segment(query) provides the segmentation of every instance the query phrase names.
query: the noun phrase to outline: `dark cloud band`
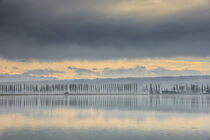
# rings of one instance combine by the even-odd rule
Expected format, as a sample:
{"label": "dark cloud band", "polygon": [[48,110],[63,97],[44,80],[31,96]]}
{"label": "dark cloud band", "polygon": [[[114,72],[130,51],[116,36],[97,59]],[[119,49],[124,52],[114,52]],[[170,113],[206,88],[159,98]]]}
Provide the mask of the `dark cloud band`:
{"label": "dark cloud band", "polygon": [[19,59],[61,59],[99,59],[147,57],[162,57],[185,56],[209,56],[210,48],[210,21],[209,14],[210,10],[208,5],[202,9],[191,9],[191,10],[181,14],[179,12],[169,17],[158,16],[150,19],[145,18],[147,15],[142,16],[134,15],[130,17],[126,15],[109,15],[105,9],[115,2],[112,0],[105,2],[101,0],[97,1],[93,0],[59,0],[61,1],[53,0],[39,0],[35,1],[31,0],[20,0],[16,2],[12,0],[1,0],[0,5],[0,56],[8,58]]}

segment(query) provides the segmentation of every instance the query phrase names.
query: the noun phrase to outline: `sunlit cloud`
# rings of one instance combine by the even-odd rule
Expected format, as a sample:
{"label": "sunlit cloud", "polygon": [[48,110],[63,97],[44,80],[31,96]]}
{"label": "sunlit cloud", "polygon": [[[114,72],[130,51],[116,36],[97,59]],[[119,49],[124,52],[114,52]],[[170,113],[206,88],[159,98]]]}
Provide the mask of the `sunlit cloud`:
{"label": "sunlit cloud", "polygon": [[182,0],[175,0],[177,1],[171,0],[133,0],[127,1],[129,0],[122,0],[124,1],[119,1],[113,4],[110,9],[112,9],[109,11],[113,12],[113,14],[121,15],[125,15],[129,14],[131,15],[135,14],[135,16],[133,17],[144,16],[144,17],[151,16],[149,17],[154,16],[152,17],[159,16],[165,16],[190,10],[193,10],[197,8],[200,8],[209,4],[209,1],[207,0],[187,0],[183,2]]}
{"label": "sunlit cloud", "polygon": [[22,77],[27,76],[47,78],[66,79],[77,79],[86,78],[90,79],[99,78],[111,78],[134,77],[145,77],[168,76],[174,76],[197,75],[206,75],[210,74],[210,63],[208,58],[156,58],[152,59],[148,58],[146,59],[126,59],[104,60],[75,60],[53,61],[37,61],[39,60],[24,61],[12,60],[0,59],[1,68],[0,71],[1,77],[2,75],[13,76],[18,76],[22,75]]}

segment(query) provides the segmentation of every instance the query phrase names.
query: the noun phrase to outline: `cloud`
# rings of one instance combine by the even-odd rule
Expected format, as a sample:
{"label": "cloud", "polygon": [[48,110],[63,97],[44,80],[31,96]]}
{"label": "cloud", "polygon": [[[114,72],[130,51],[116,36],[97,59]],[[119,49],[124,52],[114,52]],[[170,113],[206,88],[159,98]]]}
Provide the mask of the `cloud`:
{"label": "cloud", "polygon": [[92,69],[78,68],[69,66],[68,69],[73,71],[74,72],[75,72],[77,77],[86,76],[91,76],[92,75],[97,77],[100,76],[100,72],[96,70],[98,69],[94,68],[91,70]]}
{"label": "cloud", "polygon": [[35,77],[35,79],[40,78],[55,78],[60,80],[65,79],[83,79],[106,78],[111,78],[134,77],[148,77],[167,76],[202,75],[206,75],[210,74],[210,70],[209,67],[210,63],[208,57],[206,58],[174,58],[162,59],[158,58],[154,59],[130,59],[108,60],[100,60],[95,61],[87,60],[83,61],[79,60],[69,61],[71,60],[59,61],[39,61],[35,60],[29,61],[24,61],[12,60],[0,59],[0,74],[2,77],[1,79],[7,80],[6,76],[8,79],[12,79],[13,76],[19,77],[20,81],[22,75],[22,79],[26,79],[26,77]]}
{"label": "cloud", "polygon": [[188,69],[184,70],[169,70],[165,68],[161,67],[158,68],[150,71],[153,73],[158,76],[178,76],[176,75],[183,76],[197,75],[201,75],[201,72],[200,71],[192,70],[186,70]]}
{"label": "cloud", "polygon": [[143,77],[150,76],[151,76],[151,73],[143,66],[137,66],[134,68],[127,68],[129,69],[124,68],[114,69],[108,68],[104,68],[103,72],[102,73],[103,77],[107,77],[109,78],[114,77],[112,78],[127,77],[140,77],[145,76]]}
{"label": "cloud", "polygon": [[175,1],[167,0],[147,0],[139,1],[135,0],[131,2],[118,0],[59,0],[39,0],[35,1],[31,0],[18,0],[18,2],[11,0],[0,0],[0,56],[10,59],[45,59],[49,60],[72,59],[99,59],[122,58],[157,57],[188,56],[209,56],[210,32],[209,0],[196,0],[186,1],[184,5],[182,0]]}
{"label": "cloud", "polygon": [[7,74],[0,74],[0,82],[15,81],[31,81],[35,80],[33,81],[40,80],[56,80],[56,78],[52,76],[49,75],[63,73],[62,71],[45,70],[40,70],[36,69],[38,70],[33,70],[25,72],[26,73],[19,74],[15,74],[11,75]]}
{"label": "cloud", "polygon": [[77,68],[69,66],[68,68],[69,70],[73,70],[77,69]]}
{"label": "cloud", "polygon": [[[33,70],[20,74],[8,75],[10,74],[1,74],[0,77],[1,81],[18,81],[37,80],[41,80],[70,79],[84,79],[105,78],[117,78],[138,77],[151,77],[172,76],[184,76],[197,75],[201,75],[203,74],[199,71],[193,70],[171,70],[161,67],[159,67],[155,69],[147,69],[146,67],[142,66],[137,66],[133,68],[121,68],[115,69],[109,68],[107,67],[102,70],[95,69],[95,70],[88,69],[82,68],[78,68],[69,66],[68,69],[71,71],[63,71],[43,70]],[[69,79],[68,75],[72,75]]]}
{"label": "cloud", "polygon": [[68,69],[73,70],[76,74],[77,76],[88,75],[92,75],[99,76],[100,74],[100,73],[95,71],[98,69],[89,70],[89,69],[82,68],[78,68],[69,66]]}
{"label": "cloud", "polygon": [[127,69],[123,68],[115,69],[105,68],[102,73],[103,77],[111,78],[111,77],[115,78],[130,77],[151,77],[158,76],[156,77],[167,76],[184,76],[195,75],[199,75],[203,74],[199,71],[193,70],[171,70],[161,67],[159,67],[155,69],[146,69],[145,67],[141,66],[136,66],[135,68],[131,68]]}
{"label": "cloud", "polygon": [[37,75],[41,76],[54,74],[63,73],[63,71],[58,71],[43,69],[34,69],[36,70],[32,70],[24,73],[24,74],[29,75]]}

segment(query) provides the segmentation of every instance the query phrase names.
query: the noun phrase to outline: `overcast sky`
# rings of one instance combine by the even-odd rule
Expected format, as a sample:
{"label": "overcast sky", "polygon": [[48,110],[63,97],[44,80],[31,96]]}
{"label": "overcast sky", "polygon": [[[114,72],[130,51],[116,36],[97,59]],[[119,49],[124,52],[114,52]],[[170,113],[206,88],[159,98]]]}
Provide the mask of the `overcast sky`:
{"label": "overcast sky", "polygon": [[[31,60],[44,61],[83,60],[88,60],[92,61],[99,60],[117,60],[124,59],[165,58],[165,59],[179,57],[184,58],[193,57],[197,57],[205,59],[210,56],[210,0],[117,0],[0,0],[0,58],[8,60],[12,60],[27,61]],[[189,70],[197,70],[195,69],[185,68]],[[139,67],[137,65],[132,68]]]}
{"label": "overcast sky", "polygon": [[121,58],[159,57],[188,56],[209,56],[210,48],[210,4],[209,0],[187,0],[183,2],[182,0],[92,0],[20,0],[16,1],[12,0],[0,0],[0,56],[11,59],[32,59],[30,58],[41,59],[60,60],[69,58],[72,59],[98,59]]}

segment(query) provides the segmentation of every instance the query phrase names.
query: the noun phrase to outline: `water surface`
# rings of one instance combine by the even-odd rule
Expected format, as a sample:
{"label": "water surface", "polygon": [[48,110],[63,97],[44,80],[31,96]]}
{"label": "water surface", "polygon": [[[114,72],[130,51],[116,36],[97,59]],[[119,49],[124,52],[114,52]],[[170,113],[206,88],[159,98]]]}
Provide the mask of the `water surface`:
{"label": "water surface", "polygon": [[75,96],[71,95],[67,96],[63,95],[30,95],[28,96],[0,96],[0,140],[35,140],[39,139],[52,140],[100,140],[119,140],[136,140],[142,139],[155,140],[181,139],[198,140],[210,140],[210,95],[86,95],[79,95]]}

